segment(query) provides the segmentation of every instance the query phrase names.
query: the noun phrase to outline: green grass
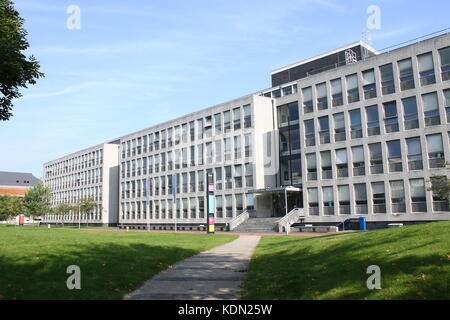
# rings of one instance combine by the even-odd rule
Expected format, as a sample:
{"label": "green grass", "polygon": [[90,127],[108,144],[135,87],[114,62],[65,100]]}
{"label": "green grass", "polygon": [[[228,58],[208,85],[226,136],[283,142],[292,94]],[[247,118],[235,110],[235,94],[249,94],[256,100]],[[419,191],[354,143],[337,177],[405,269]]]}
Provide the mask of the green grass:
{"label": "green grass", "polygon": [[[159,272],[168,268],[178,261],[235,239],[237,236],[219,235],[130,232],[48,229],[44,227],[22,227],[0,226],[0,299],[120,299],[127,293],[137,288],[144,282]],[[68,290],[66,284],[67,279],[70,275],[65,272],[69,265],[78,265],[81,270],[81,290]]]}
{"label": "green grass", "polygon": [[[409,226],[395,229],[387,229],[364,232],[340,234],[314,238],[292,237],[264,237],[257,248],[249,266],[249,272],[242,295],[243,299],[278,299],[282,300],[307,299],[450,299],[450,221]],[[381,269],[381,290],[369,290],[365,284],[370,274],[365,274],[369,265],[378,265]]]}

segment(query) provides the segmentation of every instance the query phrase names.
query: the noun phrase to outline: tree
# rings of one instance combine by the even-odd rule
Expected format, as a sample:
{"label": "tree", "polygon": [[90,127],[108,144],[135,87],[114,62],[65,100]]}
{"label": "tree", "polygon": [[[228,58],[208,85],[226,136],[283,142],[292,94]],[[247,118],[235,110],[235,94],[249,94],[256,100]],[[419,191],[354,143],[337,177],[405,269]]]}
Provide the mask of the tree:
{"label": "tree", "polygon": [[10,198],[8,202],[8,212],[9,210],[10,217],[15,217],[24,212],[24,199],[20,197],[10,197]]}
{"label": "tree", "polygon": [[10,196],[0,196],[0,221],[4,221],[9,219],[10,217],[9,206]]}
{"label": "tree", "polygon": [[58,214],[62,216],[63,216],[62,223],[64,227],[64,216],[69,214],[73,209],[74,211],[74,206],[71,205],[66,203],[60,203],[55,209],[54,207],[54,211]]}
{"label": "tree", "polygon": [[[85,213],[85,214],[89,213],[94,210],[97,206],[97,204],[94,198],[92,197],[87,197],[89,198],[84,198],[80,199],[79,208],[80,213]],[[80,228],[80,223],[81,217],[79,217],[79,226]]]}
{"label": "tree", "polygon": [[13,8],[13,3],[9,0],[0,0],[0,120],[4,121],[9,119],[12,115],[11,111],[13,106],[12,100],[23,96],[19,91],[19,87],[27,88],[29,84],[35,84],[37,79],[44,77],[43,73],[39,71],[40,67],[39,63],[32,54],[27,58],[22,52],[28,48],[29,44],[26,38],[27,32],[23,27],[24,19],[20,17],[19,12]]}
{"label": "tree", "polygon": [[[441,198],[439,199],[450,201],[450,178],[449,180],[446,176],[442,176],[434,175],[431,178],[431,182],[432,186],[427,190],[429,191],[433,191],[437,197]],[[450,166],[450,163],[446,162],[444,163],[445,167]]]}
{"label": "tree", "polygon": [[31,217],[36,216],[40,216],[49,213],[51,210],[51,199],[52,197],[51,192],[51,188],[43,185],[43,183],[39,183],[29,190],[24,197],[25,215]]}

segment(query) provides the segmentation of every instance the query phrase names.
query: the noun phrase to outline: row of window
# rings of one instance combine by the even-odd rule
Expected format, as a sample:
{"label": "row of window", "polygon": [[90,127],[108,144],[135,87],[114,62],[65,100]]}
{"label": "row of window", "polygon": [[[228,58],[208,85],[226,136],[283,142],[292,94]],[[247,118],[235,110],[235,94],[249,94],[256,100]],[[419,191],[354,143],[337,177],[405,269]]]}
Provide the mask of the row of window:
{"label": "row of window", "polygon": [[247,159],[252,157],[252,135],[247,133],[244,137],[244,150],[242,150],[242,136],[240,135],[234,137],[226,138],[179,149],[136,159],[125,161],[121,163],[121,174],[122,178],[131,177],[168,171],[208,164],[215,164],[215,165],[234,160],[240,160],[243,156]]}
{"label": "row of window", "polygon": [[67,174],[59,177],[51,178],[47,178],[45,182],[46,185],[51,187],[53,191],[70,188],[74,188],[96,183],[102,183],[102,173],[103,173],[101,168],[98,168],[72,174]]}
{"label": "row of window", "polygon": [[251,105],[245,105],[245,106],[232,109],[186,123],[165,129],[136,138],[121,143],[122,158],[130,157],[144,153],[151,152],[185,143],[196,141],[196,135],[198,140],[205,138],[209,138],[213,136],[213,131],[216,136],[225,133],[236,131],[243,128],[248,128],[252,127]]}
{"label": "row of window", "polygon": [[45,178],[49,178],[87,168],[100,165],[103,163],[103,151],[104,150],[100,149],[95,151],[90,152],[53,164],[49,165],[45,167]]}
{"label": "row of window", "polygon": [[[250,162],[243,165],[239,164],[231,166],[219,167],[212,169],[194,171],[176,174],[176,193],[192,193],[205,191],[205,174],[213,173],[215,188],[216,191],[225,190],[232,190],[236,188],[250,188],[254,186],[254,177],[253,166]],[[124,199],[146,197],[163,196],[172,194],[173,182],[172,175],[163,176],[123,182],[121,184],[121,198]]]}
{"label": "row of window", "polygon": [[[330,105],[329,100],[331,96],[331,106],[335,107],[344,105],[344,92],[343,83],[341,77],[327,82],[323,82],[315,85],[315,91],[312,86],[301,89],[302,108],[304,114],[314,112],[315,109],[320,110],[328,109]],[[414,64],[412,58],[408,58],[397,62],[396,69],[400,91],[412,89],[416,87],[414,76],[414,70],[416,70],[421,86],[426,86],[436,83],[435,66],[433,56],[433,52],[429,52],[417,56]],[[362,79],[362,90],[364,99],[371,99],[378,96],[375,69],[364,70],[360,75],[356,73],[345,76],[346,94],[346,99],[349,104],[355,102],[360,101],[360,83]],[[379,67],[379,81],[382,95],[392,94],[396,92],[396,82],[394,78],[394,65],[390,63]],[[438,55],[440,59],[440,73],[442,81],[450,80],[450,47],[446,47],[438,50]],[[290,85],[284,88],[265,93],[264,96],[275,98],[292,94],[297,92],[297,86]]]}
{"label": "row of window", "polygon": [[80,199],[93,197],[95,201],[102,201],[102,186],[95,186],[97,187],[83,188],[71,191],[53,192],[52,197],[52,205],[56,206],[57,204],[62,203],[70,203],[74,204],[79,203]]}
{"label": "row of window", "polygon": [[[166,199],[150,201],[142,201],[121,203],[121,211],[120,220],[140,220],[144,222],[148,219],[152,220],[155,219],[200,219],[205,218],[204,209],[205,211],[205,197],[201,197],[181,198],[176,199],[175,206],[175,216],[173,213],[174,205],[172,199]],[[216,195],[214,199],[215,213],[215,218],[232,218],[246,210],[254,210],[254,199],[253,194],[244,194],[238,193],[234,194]]]}
{"label": "row of window", "polygon": [[[309,215],[319,215],[319,210],[324,215],[328,215],[343,214],[347,215],[354,214],[368,214],[368,201],[371,201],[372,213],[376,214],[381,213],[386,213],[389,205],[392,213],[406,213],[405,184],[403,180],[394,180],[389,182],[389,202],[386,198],[385,181],[368,183],[353,184],[353,202],[354,206],[351,205],[350,185],[337,185],[337,195],[334,194],[335,187],[331,186],[325,186],[320,189],[316,187],[307,189],[307,195],[308,211]],[[411,212],[427,212],[425,179],[421,178],[409,180],[409,191],[411,206]],[[450,211],[448,201],[439,197],[437,194],[433,193],[432,198],[433,202],[432,207],[434,212],[445,211]],[[371,193],[371,198],[368,197],[368,192]],[[371,190],[367,191],[368,184]],[[320,191],[320,199],[319,198],[319,189]]]}

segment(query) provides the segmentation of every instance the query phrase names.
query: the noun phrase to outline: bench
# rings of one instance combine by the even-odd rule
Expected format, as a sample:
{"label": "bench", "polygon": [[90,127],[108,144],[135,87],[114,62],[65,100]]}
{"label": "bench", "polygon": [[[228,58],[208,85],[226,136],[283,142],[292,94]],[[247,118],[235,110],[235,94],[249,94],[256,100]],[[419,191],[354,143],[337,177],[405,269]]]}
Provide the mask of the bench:
{"label": "bench", "polygon": [[390,223],[386,226],[388,226],[388,228],[395,228],[402,227],[403,225],[403,223]]}
{"label": "bench", "polygon": [[339,232],[338,227],[334,226],[316,226],[308,225],[306,226],[300,226],[299,229],[300,232],[315,232],[322,233],[335,232]]}

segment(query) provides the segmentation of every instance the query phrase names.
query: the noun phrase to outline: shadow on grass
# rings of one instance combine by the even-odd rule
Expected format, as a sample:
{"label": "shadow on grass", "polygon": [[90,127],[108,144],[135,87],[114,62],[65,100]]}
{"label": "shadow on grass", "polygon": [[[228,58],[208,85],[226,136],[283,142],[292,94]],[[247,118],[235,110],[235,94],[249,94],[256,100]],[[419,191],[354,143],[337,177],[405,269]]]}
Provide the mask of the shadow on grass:
{"label": "shadow on grass", "polygon": [[[292,238],[264,239],[260,244],[251,262],[243,294],[243,299],[450,299],[449,283],[450,267],[447,255],[449,253],[448,226],[439,226],[440,230],[433,231],[429,225],[425,229],[405,227],[396,231],[380,230],[364,233],[333,235],[317,238],[296,239]],[[381,290],[367,290],[366,281],[370,275],[365,273],[369,265],[378,265],[381,269]]]}
{"label": "shadow on grass", "polygon": [[[124,245],[107,243],[109,244],[99,244],[65,245],[63,253],[50,253],[22,256],[15,258],[0,256],[0,298],[5,299],[120,299],[127,293],[135,289],[151,277],[178,261],[198,253],[198,251],[179,247],[159,246],[147,244],[130,244]],[[78,265],[81,270],[81,290],[67,290],[66,282],[70,274],[65,273],[69,265]]]}

